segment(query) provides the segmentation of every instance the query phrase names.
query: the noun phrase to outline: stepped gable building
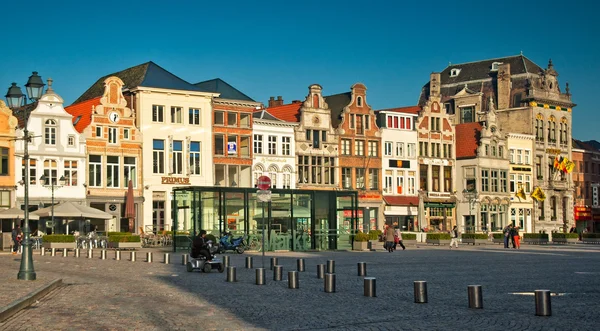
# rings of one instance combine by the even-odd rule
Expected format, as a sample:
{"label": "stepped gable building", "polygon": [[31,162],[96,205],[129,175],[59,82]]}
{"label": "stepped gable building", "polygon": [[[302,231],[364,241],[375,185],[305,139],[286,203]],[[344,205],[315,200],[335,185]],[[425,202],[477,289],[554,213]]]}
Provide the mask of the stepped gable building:
{"label": "stepped gable building", "polygon": [[212,117],[213,143],[212,149],[213,153],[213,163],[214,185],[222,187],[252,187],[252,165],[253,161],[252,146],[253,120],[252,122],[253,111],[263,106],[221,79],[218,78],[193,84],[202,90],[220,94],[212,99],[212,105],[213,110]]}
{"label": "stepped gable building", "polygon": [[[142,135],[136,124],[135,114],[127,105],[127,101],[123,94],[123,81],[114,75],[104,80],[104,91],[102,96],[68,106],[64,109],[73,116],[73,124],[78,132],[82,133],[86,141],[86,151],[88,164],[87,179],[87,200],[90,206],[114,215],[114,219],[109,221],[99,220],[92,220],[98,231],[113,231],[136,232],[144,223],[142,217],[143,190],[142,179]],[[126,215],[126,196],[130,180],[133,191],[133,215]]]}
{"label": "stepped gable building", "polygon": [[581,233],[585,228],[589,232],[600,233],[600,204],[599,200],[600,192],[600,150],[594,146],[599,144],[597,141],[591,141],[583,142],[573,138],[572,143],[572,156],[575,163],[575,168],[572,174],[575,188],[575,198],[574,217],[578,233]]}
{"label": "stepped gable building", "polygon": [[[340,179],[338,187],[342,189],[358,190],[358,229],[364,231],[381,228],[383,224],[381,178],[381,132],[376,122],[376,115],[367,102],[366,87],[363,83],[357,83],[351,86],[350,91],[325,97],[325,101],[331,110],[331,124],[336,130],[339,140],[338,147],[339,151],[337,175]],[[349,220],[351,215],[347,215]]]}
{"label": "stepped gable building", "polygon": [[418,175],[417,148],[418,142],[415,124],[422,107],[416,106],[377,110],[377,123],[382,132],[382,184],[384,207],[383,213],[387,224],[396,224],[404,231],[417,231],[419,198],[418,193]]}
{"label": "stepped gable building", "polygon": [[199,225],[199,221],[190,210],[192,196],[185,194],[174,196],[172,188],[183,185],[214,186],[213,165],[212,102],[219,94],[194,85],[176,76],[153,62],[147,62],[100,78],[76,100],[76,104],[102,96],[105,91],[105,80],[112,76],[118,77],[123,83],[123,96],[134,115],[136,125],[142,133],[142,161],[141,176],[142,180],[139,184],[143,189],[142,224],[139,224],[144,232],[154,232],[173,229],[171,200],[176,199],[180,206],[189,206],[176,210],[178,223],[174,225],[177,230],[185,230],[193,228],[193,222]]}
{"label": "stepped gable building", "polygon": [[[508,133],[535,135],[534,170],[534,188],[540,187],[546,198],[537,200],[533,213],[532,231],[558,231],[573,225],[573,215],[572,211],[574,190],[570,174],[554,169],[554,159],[571,158],[571,148],[572,108],[576,105],[572,102],[568,83],[563,94],[557,79],[558,75],[551,60],[545,70],[523,55],[514,56],[459,64],[451,64],[440,73],[440,94],[446,113],[453,115],[457,124],[477,121],[489,110],[486,102],[474,102],[480,94],[483,101],[492,98],[497,108],[498,124]],[[419,103],[424,104],[433,91],[427,83],[422,90]]]}
{"label": "stepped gable building", "polygon": [[419,164],[419,214],[421,221],[420,227],[429,229],[431,231],[449,231],[456,223],[456,190],[453,186],[455,175],[455,129],[453,123],[453,116],[444,110],[440,88],[440,73],[431,73],[429,94],[426,102],[423,103],[422,108],[417,119],[416,128],[418,136],[419,152],[418,160]]}
{"label": "stepped gable building", "polygon": [[[4,101],[0,100],[0,210],[7,209],[14,207],[16,198],[15,175],[16,170],[13,161],[15,157],[15,147],[16,131],[18,124],[18,120],[13,114],[12,110],[7,107]],[[1,220],[0,232],[10,232],[13,228],[12,220]]]}

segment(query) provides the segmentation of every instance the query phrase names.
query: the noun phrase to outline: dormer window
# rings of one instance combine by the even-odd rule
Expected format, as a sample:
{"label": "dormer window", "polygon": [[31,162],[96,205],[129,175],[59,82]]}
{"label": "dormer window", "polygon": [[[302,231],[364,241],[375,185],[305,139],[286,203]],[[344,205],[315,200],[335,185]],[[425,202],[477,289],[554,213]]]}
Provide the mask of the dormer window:
{"label": "dormer window", "polygon": [[362,97],[358,96],[360,97],[357,97],[357,106],[361,107],[363,106]]}
{"label": "dormer window", "polygon": [[497,62],[493,62],[491,67],[491,71],[498,71],[499,65],[503,63]]}
{"label": "dormer window", "polygon": [[456,68],[452,68],[450,73],[450,77],[457,77],[459,74],[461,70],[461,69]]}

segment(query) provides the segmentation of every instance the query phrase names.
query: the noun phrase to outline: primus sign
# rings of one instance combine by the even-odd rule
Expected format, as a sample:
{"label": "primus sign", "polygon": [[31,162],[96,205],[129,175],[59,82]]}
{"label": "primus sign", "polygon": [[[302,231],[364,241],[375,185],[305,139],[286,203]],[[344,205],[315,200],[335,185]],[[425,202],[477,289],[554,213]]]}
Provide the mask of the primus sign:
{"label": "primus sign", "polygon": [[189,185],[190,183],[190,179],[186,177],[161,177],[161,184],[178,184]]}

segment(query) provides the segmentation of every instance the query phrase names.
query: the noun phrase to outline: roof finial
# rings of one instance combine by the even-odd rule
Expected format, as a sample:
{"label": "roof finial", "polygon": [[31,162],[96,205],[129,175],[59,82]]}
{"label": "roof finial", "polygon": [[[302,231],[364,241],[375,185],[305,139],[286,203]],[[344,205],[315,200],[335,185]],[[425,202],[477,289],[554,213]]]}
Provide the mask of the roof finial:
{"label": "roof finial", "polygon": [[53,91],[52,87],[53,79],[49,77],[47,80],[48,86],[46,93],[54,92]]}
{"label": "roof finial", "polygon": [[553,67],[553,64],[551,59],[549,59],[548,67],[549,69]]}
{"label": "roof finial", "polygon": [[520,54],[522,57],[523,55],[523,51],[521,49]]}
{"label": "roof finial", "polygon": [[570,89],[569,84],[570,83],[566,82],[566,87],[565,91],[566,89],[566,94],[569,95],[570,95]]}

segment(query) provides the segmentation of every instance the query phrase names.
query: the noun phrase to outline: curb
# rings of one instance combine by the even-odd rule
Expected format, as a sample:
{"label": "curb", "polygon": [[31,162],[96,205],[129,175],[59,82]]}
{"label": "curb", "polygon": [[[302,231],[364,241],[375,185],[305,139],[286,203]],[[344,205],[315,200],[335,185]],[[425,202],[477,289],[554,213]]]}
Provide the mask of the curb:
{"label": "curb", "polygon": [[31,292],[25,296],[14,301],[8,305],[4,307],[0,308],[0,323],[2,323],[20,311],[32,305],[37,300],[43,297],[56,288],[62,284],[62,279],[55,279],[49,283]]}

